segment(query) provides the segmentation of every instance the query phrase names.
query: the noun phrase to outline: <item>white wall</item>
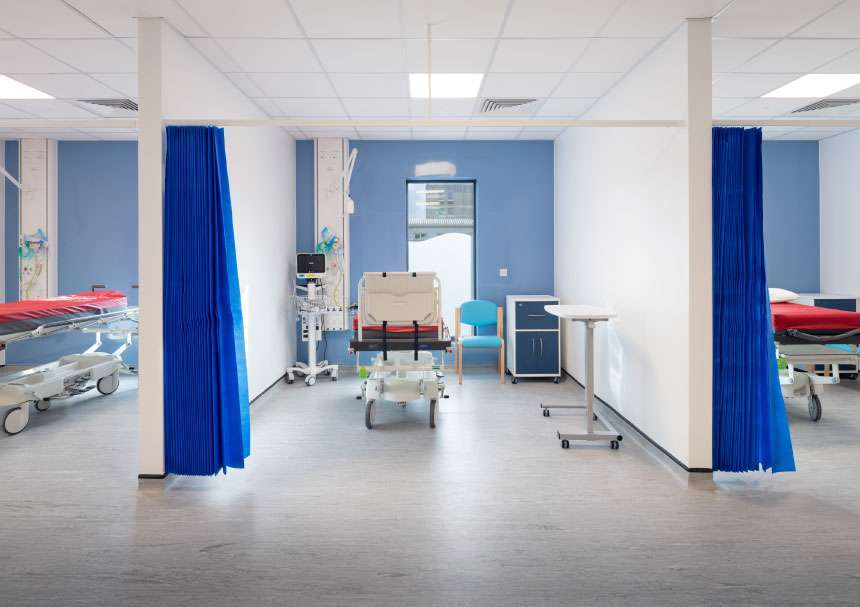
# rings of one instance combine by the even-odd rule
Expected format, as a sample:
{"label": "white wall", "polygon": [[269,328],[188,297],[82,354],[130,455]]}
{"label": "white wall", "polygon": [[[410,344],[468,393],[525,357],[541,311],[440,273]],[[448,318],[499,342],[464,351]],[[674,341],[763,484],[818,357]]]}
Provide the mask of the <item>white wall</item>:
{"label": "white wall", "polygon": [[[254,398],[282,376],[295,358],[295,321],[290,298],[295,252],[295,141],[285,130],[274,127],[231,127],[225,129],[225,137],[245,331],[250,397]],[[163,89],[165,117],[173,119],[265,118],[265,114],[177,33],[165,25]]]}
{"label": "white wall", "polygon": [[826,293],[860,295],[860,247],[857,236],[857,228],[860,224],[860,172],[857,167],[860,156],[860,130],[822,140],[819,145],[820,185],[820,290]]}
{"label": "white wall", "polygon": [[[711,409],[709,381],[704,394],[691,381],[691,212],[690,145],[687,128],[571,128],[555,142],[555,293],[564,302],[606,306],[616,311],[619,318],[596,329],[596,393],[688,467],[710,467],[710,441],[701,445],[702,422],[691,417],[693,399],[699,409]],[[687,115],[688,85],[687,71],[688,33],[686,25],[641,64],[583,118],[592,119],[685,119]],[[579,380],[584,380],[584,334],[581,326],[565,322],[562,366]]]}

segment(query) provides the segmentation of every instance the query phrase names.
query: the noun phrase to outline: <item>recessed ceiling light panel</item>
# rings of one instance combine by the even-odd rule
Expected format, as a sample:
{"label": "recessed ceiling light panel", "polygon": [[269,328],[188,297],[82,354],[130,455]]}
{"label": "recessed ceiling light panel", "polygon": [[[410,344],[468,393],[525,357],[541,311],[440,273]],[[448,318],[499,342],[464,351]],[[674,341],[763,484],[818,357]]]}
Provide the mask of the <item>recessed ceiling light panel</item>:
{"label": "recessed ceiling light panel", "polygon": [[808,74],[797,79],[764,95],[765,98],[823,98],[860,84],[860,74]]}
{"label": "recessed ceiling light panel", "polygon": [[13,100],[55,99],[54,97],[2,74],[0,74],[0,99]]}
{"label": "recessed ceiling light panel", "polygon": [[484,74],[472,73],[433,73],[428,80],[428,73],[409,73],[410,93],[411,98],[430,98],[432,88],[432,98],[477,98]]}

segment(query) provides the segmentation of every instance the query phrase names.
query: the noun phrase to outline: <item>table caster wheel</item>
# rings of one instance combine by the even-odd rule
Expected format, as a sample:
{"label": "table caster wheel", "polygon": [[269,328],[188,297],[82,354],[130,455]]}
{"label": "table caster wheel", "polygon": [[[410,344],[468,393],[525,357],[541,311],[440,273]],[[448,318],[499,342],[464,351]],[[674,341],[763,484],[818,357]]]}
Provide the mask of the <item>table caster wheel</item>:
{"label": "table caster wheel", "polygon": [[564,438],[561,442],[561,447],[564,449],[569,449],[570,445],[569,440],[565,439]]}
{"label": "table caster wheel", "polygon": [[558,384],[560,381],[560,377],[556,377],[553,379],[553,383],[555,384]]}
{"label": "table caster wheel", "polygon": [[288,378],[286,381],[287,384],[294,384],[294,380]]}
{"label": "table caster wheel", "polygon": [[51,404],[48,399],[40,399],[34,403],[35,409],[40,412],[45,412],[50,408]]}
{"label": "table caster wheel", "polygon": [[610,446],[612,450],[616,450],[619,449],[619,442],[614,440],[610,442]]}
{"label": "table caster wheel", "polygon": [[549,409],[544,408],[542,412],[543,417],[550,417],[550,413]]}
{"label": "table caster wheel", "polygon": [[593,414],[593,421],[598,421],[598,416],[595,414]]}
{"label": "table caster wheel", "polygon": [[336,382],[338,378],[336,377],[338,376],[332,376],[331,379],[332,382]]}

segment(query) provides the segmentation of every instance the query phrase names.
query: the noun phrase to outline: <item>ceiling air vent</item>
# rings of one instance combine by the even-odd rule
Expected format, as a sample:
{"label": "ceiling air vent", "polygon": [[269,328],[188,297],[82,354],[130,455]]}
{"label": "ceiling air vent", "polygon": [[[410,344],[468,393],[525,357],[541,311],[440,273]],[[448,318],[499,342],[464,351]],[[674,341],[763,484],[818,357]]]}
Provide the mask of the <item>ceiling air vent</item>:
{"label": "ceiling air vent", "polygon": [[484,100],[481,109],[481,113],[486,113],[515,108],[520,107],[535,102],[537,99],[529,98],[489,98]]}
{"label": "ceiling air vent", "polygon": [[119,110],[138,111],[138,105],[135,101],[128,99],[79,99],[80,102]]}
{"label": "ceiling air vent", "polygon": [[849,99],[823,99],[795,110],[790,113],[800,113],[826,109],[829,109],[846,106],[860,103],[860,99],[853,98]]}

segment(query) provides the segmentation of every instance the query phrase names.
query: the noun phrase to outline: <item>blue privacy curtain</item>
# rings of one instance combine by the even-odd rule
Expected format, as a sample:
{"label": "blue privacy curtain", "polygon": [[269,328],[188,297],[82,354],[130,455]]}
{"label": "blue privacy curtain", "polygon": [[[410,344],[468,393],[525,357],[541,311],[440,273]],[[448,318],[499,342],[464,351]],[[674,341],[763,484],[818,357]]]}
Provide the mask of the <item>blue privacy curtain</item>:
{"label": "blue privacy curtain", "polygon": [[761,129],[713,128],[713,470],[739,472],[770,469],[774,472],[791,471],[795,468],[785,406],[780,389],[765,271],[763,228]]}
{"label": "blue privacy curtain", "polygon": [[243,328],[223,130],[212,127],[167,127],[164,209],[164,245],[163,252],[165,459],[166,473],[189,475],[211,475],[230,467],[241,468],[250,452],[249,406]]}

